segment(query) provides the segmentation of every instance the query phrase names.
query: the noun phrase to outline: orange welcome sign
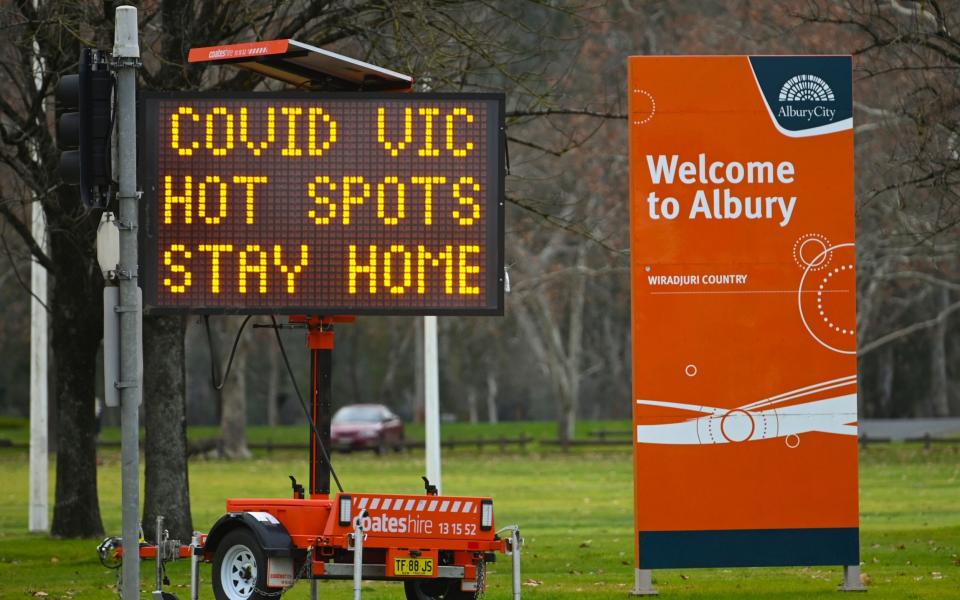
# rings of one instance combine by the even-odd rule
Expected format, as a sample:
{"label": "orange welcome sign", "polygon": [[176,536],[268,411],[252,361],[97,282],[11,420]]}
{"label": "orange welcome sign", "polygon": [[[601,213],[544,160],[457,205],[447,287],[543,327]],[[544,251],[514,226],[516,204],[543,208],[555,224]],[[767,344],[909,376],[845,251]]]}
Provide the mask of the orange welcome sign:
{"label": "orange welcome sign", "polygon": [[629,86],[635,517],[638,568],[770,565],[859,564],[857,437],[856,287],[855,277],[851,61],[849,56],[726,56],[718,57],[630,57]]}

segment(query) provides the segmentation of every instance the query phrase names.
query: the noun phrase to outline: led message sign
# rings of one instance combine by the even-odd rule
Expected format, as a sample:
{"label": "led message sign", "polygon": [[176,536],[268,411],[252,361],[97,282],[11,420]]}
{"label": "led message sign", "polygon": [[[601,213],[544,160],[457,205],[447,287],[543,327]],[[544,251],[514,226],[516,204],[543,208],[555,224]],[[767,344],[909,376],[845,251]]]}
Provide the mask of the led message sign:
{"label": "led message sign", "polygon": [[153,312],[379,314],[502,314],[503,299],[503,186],[504,164],[503,95],[486,94],[328,94],[179,93],[146,95],[142,112],[141,170],[145,195],[141,231],[142,280],[146,309]]}

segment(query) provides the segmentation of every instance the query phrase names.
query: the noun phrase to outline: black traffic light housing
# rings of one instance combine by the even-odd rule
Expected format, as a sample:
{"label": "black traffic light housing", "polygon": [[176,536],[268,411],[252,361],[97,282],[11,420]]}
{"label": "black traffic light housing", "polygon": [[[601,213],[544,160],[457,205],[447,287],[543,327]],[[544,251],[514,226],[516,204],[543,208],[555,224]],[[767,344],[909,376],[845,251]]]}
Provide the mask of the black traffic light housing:
{"label": "black traffic light housing", "polygon": [[78,73],[63,76],[57,86],[56,95],[59,115],[57,129],[58,146],[61,150],[59,170],[61,176],[66,183],[79,186],[81,199],[86,208],[105,208],[109,198],[109,191],[112,180],[111,149],[114,77],[110,70],[107,53],[91,48],[82,48]]}

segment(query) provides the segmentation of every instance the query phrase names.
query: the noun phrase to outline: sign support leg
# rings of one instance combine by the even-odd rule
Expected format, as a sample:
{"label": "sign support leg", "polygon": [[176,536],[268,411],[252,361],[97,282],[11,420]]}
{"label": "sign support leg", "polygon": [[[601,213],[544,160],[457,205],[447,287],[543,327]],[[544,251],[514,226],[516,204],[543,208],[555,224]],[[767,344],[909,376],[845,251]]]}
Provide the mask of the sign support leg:
{"label": "sign support leg", "polygon": [[[322,319],[311,319],[309,325],[308,342],[311,354],[311,387],[312,391],[311,418],[321,437],[320,441],[328,454],[330,451],[330,435],[332,411],[332,360],[333,336],[332,325],[322,323]],[[310,437],[310,493],[311,497],[330,494],[330,465],[319,447],[316,434],[311,430]]]}
{"label": "sign support leg", "polygon": [[860,565],[843,565],[843,583],[838,587],[838,591],[845,592],[866,592],[867,588],[862,583],[860,575]]}
{"label": "sign support leg", "polygon": [[652,580],[652,570],[648,569],[635,569],[635,586],[633,590],[631,590],[630,595],[635,596],[656,596],[660,594],[657,589],[653,587]]}
{"label": "sign support leg", "polygon": [[[48,472],[48,352],[47,271],[35,258],[31,263],[31,288],[33,295],[31,302],[30,375],[30,432],[29,475],[30,494],[29,509],[29,532],[45,532],[49,529]],[[40,198],[35,196],[32,206],[31,216],[33,237],[43,250],[47,252],[45,216]],[[33,54],[32,63],[36,89],[43,89],[44,64],[41,58],[39,43],[35,38],[32,46]],[[31,148],[31,159],[38,160],[38,149]],[[37,10],[37,0],[33,0],[33,9]]]}
{"label": "sign support leg", "polygon": [[425,408],[424,418],[425,424],[425,451],[427,478],[437,489],[442,495],[441,466],[440,423],[439,392],[437,316],[424,316],[424,358]]}

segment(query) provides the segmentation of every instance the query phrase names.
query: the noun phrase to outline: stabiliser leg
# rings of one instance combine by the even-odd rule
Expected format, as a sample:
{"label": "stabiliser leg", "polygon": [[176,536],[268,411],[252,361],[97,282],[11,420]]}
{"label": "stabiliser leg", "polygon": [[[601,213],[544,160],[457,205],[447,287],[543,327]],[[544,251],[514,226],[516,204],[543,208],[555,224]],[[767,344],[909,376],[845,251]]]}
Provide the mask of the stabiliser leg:
{"label": "stabiliser leg", "polygon": [[860,573],[860,565],[843,565],[843,583],[838,587],[838,591],[845,592],[866,592],[867,588],[862,584]]}
{"label": "stabiliser leg", "polygon": [[635,585],[633,590],[631,590],[630,595],[635,596],[655,596],[659,594],[658,590],[652,586],[652,571],[649,569],[635,569]]}

